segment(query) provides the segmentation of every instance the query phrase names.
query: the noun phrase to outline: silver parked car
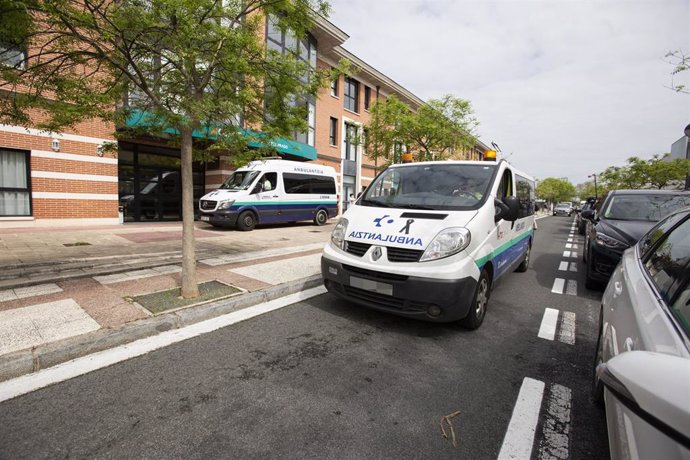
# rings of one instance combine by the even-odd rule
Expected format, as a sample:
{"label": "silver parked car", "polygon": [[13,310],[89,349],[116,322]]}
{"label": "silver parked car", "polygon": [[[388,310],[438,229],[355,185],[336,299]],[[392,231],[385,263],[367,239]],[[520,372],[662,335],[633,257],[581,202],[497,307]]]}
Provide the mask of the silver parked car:
{"label": "silver parked car", "polygon": [[594,401],[605,402],[611,459],[690,459],[690,207],[665,217],[634,246],[625,251],[608,284],[603,296],[600,317],[600,331],[596,354],[593,390]]}
{"label": "silver parked car", "polygon": [[554,217],[555,216],[560,215],[565,215],[569,217],[572,215],[573,209],[572,204],[564,202],[560,203],[559,203],[554,207],[553,212]]}

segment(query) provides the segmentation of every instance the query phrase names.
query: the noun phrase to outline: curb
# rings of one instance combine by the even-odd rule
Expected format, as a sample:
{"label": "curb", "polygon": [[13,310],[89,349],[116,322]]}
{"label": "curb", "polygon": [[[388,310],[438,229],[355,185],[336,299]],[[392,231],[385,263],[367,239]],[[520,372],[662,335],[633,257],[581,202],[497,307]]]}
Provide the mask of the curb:
{"label": "curb", "polygon": [[188,326],[209,319],[319,286],[322,282],[322,278],[320,274],[285,283],[260,290],[246,293],[225,299],[138,320],[111,329],[102,329],[92,332],[0,356],[0,382],[28,374],[81,357],[155,335],[159,333]]}

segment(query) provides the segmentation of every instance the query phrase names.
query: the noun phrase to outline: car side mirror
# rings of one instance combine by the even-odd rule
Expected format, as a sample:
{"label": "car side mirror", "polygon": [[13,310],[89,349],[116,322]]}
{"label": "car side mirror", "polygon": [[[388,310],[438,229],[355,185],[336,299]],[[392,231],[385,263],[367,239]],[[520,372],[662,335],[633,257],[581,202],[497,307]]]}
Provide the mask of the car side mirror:
{"label": "car side mirror", "polygon": [[[676,356],[645,351],[630,351],[618,355],[597,367],[597,375],[616,403],[620,404],[657,429],[686,448],[690,448],[690,400],[687,396],[690,392],[690,360]],[[609,405],[609,400],[607,395],[607,405]]]}
{"label": "car side mirror", "polygon": [[520,206],[517,197],[513,196],[509,196],[502,199],[504,200],[494,199],[496,209],[495,222],[502,220],[500,219],[513,222],[518,219]]}
{"label": "car side mirror", "polygon": [[585,210],[580,213],[581,217],[590,220],[594,220],[594,218],[595,212],[592,210]]}

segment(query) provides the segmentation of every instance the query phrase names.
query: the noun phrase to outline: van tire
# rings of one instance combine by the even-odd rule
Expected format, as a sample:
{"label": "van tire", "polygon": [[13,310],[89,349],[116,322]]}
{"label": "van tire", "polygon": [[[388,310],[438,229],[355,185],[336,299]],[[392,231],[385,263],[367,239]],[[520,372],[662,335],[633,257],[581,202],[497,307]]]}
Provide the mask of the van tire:
{"label": "van tire", "polygon": [[321,209],[319,210],[318,210],[313,220],[315,225],[320,226],[324,225],[327,222],[328,218],[328,214],[325,210]]}
{"label": "van tire", "polygon": [[253,212],[249,211],[244,211],[239,215],[236,226],[238,230],[243,231],[250,231],[254,229],[256,225],[256,218]]}
{"label": "van tire", "polygon": [[480,327],[484,319],[491,291],[491,281],[487,270],[483,269],[478,280],[473,297],[468,315],[460,321],[461,326],[470,330],[474,330]]}
{"label": "van tire", "polygon": [[518,266],[515,270],[515,272],[526,272],[529,266],[530,257],[531,253],[531,241],[528,245],[528,247],[527,251],[523,260]]}

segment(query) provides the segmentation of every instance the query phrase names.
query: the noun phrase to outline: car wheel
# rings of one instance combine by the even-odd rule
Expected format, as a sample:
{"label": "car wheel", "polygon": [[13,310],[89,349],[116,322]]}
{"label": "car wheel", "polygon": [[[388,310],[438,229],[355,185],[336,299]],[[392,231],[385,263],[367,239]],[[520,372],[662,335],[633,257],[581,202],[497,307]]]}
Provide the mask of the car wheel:
{"label": "car wheel", "polygon": [[515,270],[517,272],[526,272],[529,266],[530,257],[531,251],[531,242],[528,246],[526,253],[523,260],[518,266]]}
{"label": "car wheel", "polygon": [[578,227],[578,234],[581,235],[585,235],[585,226],[581,224]]}
{"label": "car wheel", "polygon": [[480,327],[484,319],[488,302],[490,295],[490,278],[486,269],[481,272],[471,304],[470,310],[467,316],[460,321],[461,325],[465,328],[470,330],[474,330]]}
{"label": "car wheel", "polygon": [[254,214],[250,211],[245,211],[240,214],[238,218],[237,225],[238,230],[243,231],[250,231],[254,229],[256,225],[256,219]]}
{"label": "car wheel", "polygon": [[316,213],[316,214],[314,218],[314,224],[318,226],[322,226],[326,223],[328,219],[328,215],[326,211],[322,209]]}
{"label": "car wheel", "polygon": [[600,407],[604,407],[604,385],[598,377],[596,367],[603,362],[603,311],[600,310],[599,321],[599,332],[593,366],[593,371],[591,392],[592,398],[595,404]]}

